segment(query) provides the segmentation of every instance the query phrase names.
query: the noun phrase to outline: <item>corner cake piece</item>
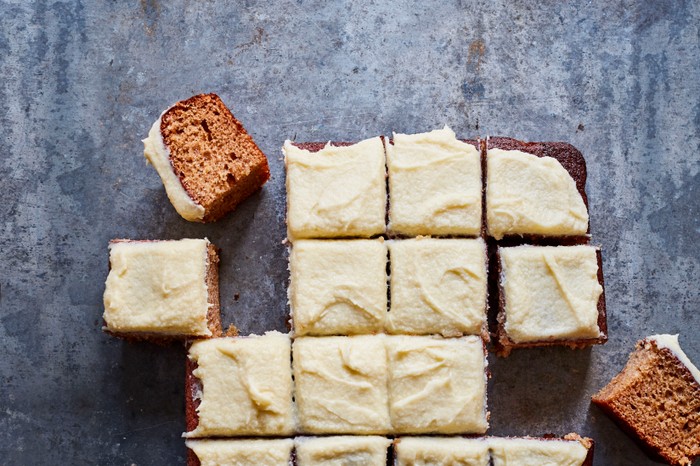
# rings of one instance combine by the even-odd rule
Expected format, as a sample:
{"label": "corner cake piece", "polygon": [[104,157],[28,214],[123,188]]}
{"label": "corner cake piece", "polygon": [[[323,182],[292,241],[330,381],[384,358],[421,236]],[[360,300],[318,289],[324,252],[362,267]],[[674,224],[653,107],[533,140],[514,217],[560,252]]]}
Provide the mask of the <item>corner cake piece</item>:
{"label": "corner cake piece", "polygon": [[186,377],[186,437],[193,438],[227,436],[281,436],[294,434],[295,428],[293,402],[293,386],[290,360],[291,356],[291,347],[289,335],[276,332],[269,332],[262,336],[253,335],[246,337],[221,338],[197,341],[192,344],[188,353]]}
{"label": "corner cake piece", "polygon": [[383,335],[371,336],[329,337],[304,337],[296,339],[293,344],[293,367],[300,431],[309,434],[383,434],[389,432],[391,427],[387,403],[387,361]]}
{"label": "corner cake piece", "polygon": [[700,372],[678,345],[678,335],[655,335],[639,341],[626,366],[606,387],[592,397],[593,401],[624,430],[642,445],[649,454],[673,465],[688,465],[700,456]]}
{"label": "corner cake piece", "polygon": [[576,348],[605,343],[607,339],[607,329],[600,249],[592,246],[537,246],[524,245],[515,247],[498,248],[497,256],[499,273],[499,299],[497,353],[507,357],[513,348],[526,347],[560,345]]}
{"label": "corner cake piece", "polygon": [[188,449],[187,458],[187,466],[289,466],[291,462],[294,443],[292,439],[269,439],[263,440],[259,439],[237,440],[208,440],[187,440],[186,445]]}
{"label": "corner cake piece", "polygon": [[453,434],[484,433],[488,427],[488,414],[486,408],[486,383],[487,379],[485,349],[482,339],[475,336],[447,339],[436,337],[412,336],[389,336],[386,343],[389,375],[388,383],[389,407],[393,431],[397,433],[422,433]]}
{"label": "corner cake piece", "polygon": [[439,437],[401,437],[394,440],[394,466],[423,466],[431,465],[490,466],[489,446],[485,438]]}
{"label": "corner cake piece", "polygon": [[458,140],[452,130],[446,126],[442,129],[425,133],[408,135],[394,133],[392,142],[386,142],[386,150],[390,193],[389,230],[394,234],[406,236],[429,235],[450,235],[477,236],[481,233],[482,199],[481,156],[475,145]]}
{"label": "corner cake piece", "polygon": [[176,103],[164,112],[153,125],[144,143],[144,155],[160,175],[171,203],[182,217],[189,221],[210,222],[217,220],[232,210],[241,202],[263,186],[270,176],[267,159],[244,128],[216,94],[201,94]]}
{"label": "corner cake piece", "polygon": [[283,149],[287,171],[287,226],[290,239],[309,238],[369,237],[385,233],[386,192],[384,147],[380,136],[353,144],[345,143],[296,143],[285,141]]}
{"label": "corner cake piece", "polygon": [[372,466],[386,466],[387,460],[388,448],[391,442],[386,437],[372,436],[332,436],[330,437],[299,437],[295,439],[296,466],[349,466],[353,465]]}
{"label": "corner cake piece", "polygon": [[219,336],[221,332],[219,301],[218,265],[219,259],[216,247],[206,239],[192,239],[157,241],[140,241],[121,239],[111,241],[109,245],[110,267],[104,295],[104,330],[113,335],[134,339],[170,339]]}
{"label": "corner cake piece", "polygon": [[466,334],[478,334],[488,337],[486,326],[487,275],[486,268],[486,247],[483,239],[436,239],[420,237],[416,239],[396,240],[389,242],[391,261],[391,306],[387,321],[387,331],[396,334],[441,334],[445,336],[460,336]]}
{"label": "corner cake piece", "polygon": [[491,437],[487,439],[489,446],[493,466],[508,466],[512,465],[525,466],[593,466],[593,441],[588,438],[583,438],[576,434],[568,434],[563,439],[557,438],[533,438],[529,437],[519,438],[501,438]]}
{"label": "corner cake piece", "polygon": [[289,297],[293,326],[296,336],[311,335],[345,335],[382,332],[387,314],[387,247],[383,239],[373,240],[300,240],[293,243],[290,256],[290,277]]}
{"label": "corner cake piece", "polygon": [[486,214],[488,234],[498,240],[508,236],[565,237],[584,237],[589,230],[589,220],[585,190],[586,172],[585,160],[579,151],[567,143],[528,143],[508,138],[493,137],[488,140],[486,162]]}

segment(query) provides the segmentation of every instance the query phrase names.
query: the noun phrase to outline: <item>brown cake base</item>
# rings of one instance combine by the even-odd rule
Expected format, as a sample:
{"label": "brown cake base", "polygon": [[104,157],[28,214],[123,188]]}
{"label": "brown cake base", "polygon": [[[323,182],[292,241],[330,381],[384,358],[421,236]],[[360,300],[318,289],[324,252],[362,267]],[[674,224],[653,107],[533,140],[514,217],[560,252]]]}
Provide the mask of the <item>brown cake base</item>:
{"label": "brown cake base", "polygon": [[508,357],[514,348],[525,348],[555,346],[563,346],[575,349],[581,349],[593,345],[606,343],[608,339],[607,317],[605,297],[605,291],[602,264],[602,257],[600,249],[596,248],[596,255],[598,266],[598,280],[603,290],[599,298],[597,306],[598,312],[598,326],[601,332],[601,336],[597,338],[581,339],[557,339],[518,343],[512,341],[505,330],[506,316],[505,307],[506,303],[504,291],[502,285],[502,264],[497,248],[492,247],[492,253],[494,257],[495,269],[490,283],[497,294],[496,302],[498,307],[496,327],[496,338],[494,339],[496,354],[503,357]]}

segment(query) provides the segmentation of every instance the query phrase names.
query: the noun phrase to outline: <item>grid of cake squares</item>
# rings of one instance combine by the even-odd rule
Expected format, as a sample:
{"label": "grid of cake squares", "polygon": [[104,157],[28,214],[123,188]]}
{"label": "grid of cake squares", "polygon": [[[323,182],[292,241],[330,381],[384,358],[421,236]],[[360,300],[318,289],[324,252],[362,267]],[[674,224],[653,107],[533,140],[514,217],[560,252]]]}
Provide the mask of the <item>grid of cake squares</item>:
{"label": "grid of cake squares", "polygon": [[[291,241],[289,295],[294,337],[272,331],[262,336],[198,339],[189,346],[187,401],[187,445],[201,464],[207,455],[245,455],[246,441],[201,440],[213,437],[323,435],[483,434],[487,431],[485,342],[488,338],[487,315],[489,249],[497,251],[499,298],[499,340],[505,355],[513,347],[555,343],[578,346],[606,341],[604,322],[600,320],[602,293],[599,250],[587,244],[588,216],[584,194],[558,160],[517,150],[487,149],[488,142],[459,140],[449,128],[417,135],[395,135],[392,141],[375,138],[350,145],[284,143],[287,166],[288,234]],[[220,336],[220,326],[212,325],[212,289],[207,285],[212,267],[211,245],[205,239],[171,242],[113,242],[110,246],[111,269],[105,294],[106,330],[126,336],[157,335],[196,338]],[[541,237],[574,238],[572,246],[538,246],[530,244],[501,248],[511,235],[525,235],[536,243]],[[133,309],[145,302],[158,303],[151,312],[135,316]],[[385,222],[387,198],[385,176],[388,167],[389,184],[388,229]],[[487,457],[494,458],[497,439],[487,442]],[[555,443],[585,445],[589,438]],[[297,440],[297,456],[302,445],[313,441]]]}

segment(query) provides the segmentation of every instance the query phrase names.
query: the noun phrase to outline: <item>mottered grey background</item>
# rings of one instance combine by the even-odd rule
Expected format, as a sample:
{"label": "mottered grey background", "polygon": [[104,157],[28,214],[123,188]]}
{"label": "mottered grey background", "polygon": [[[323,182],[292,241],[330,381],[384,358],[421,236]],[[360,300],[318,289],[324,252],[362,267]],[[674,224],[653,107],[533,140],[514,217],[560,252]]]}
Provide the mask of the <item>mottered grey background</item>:
{"label": "mottered grey background", "polygon": [[[681,343],[691,358],[700,362],[700,153],[700,2],[683,0],[646,2],[622,1],[554,2],[496,1],[187,1],[0,1],[0,375],[0,456],[2,464],[66,464],[141,465],[184,464],[183,347],[125,343],[101,333],[102,295],[108,267],[107,241],[117,237],[144,239],[206,237],[222,248],[221,293],[224,323],[234,323],[244,334],[287,327],[284,171],[280,148],[284,140],[354,140],[393,132],[422,132],[448,124],[462,137],[500,135],[529,140],[570,141],[585,154],[589,170],[588,189],[593,240],[603,247],[610,342],[582,352],[558,348],[515,351],[509,359],[490,358],[491,435],[512,435],[577,432],[597,439],[595,465],[654,465],[588,399],[622,368],[636,340],[653,333],[681,333]],[[144,163],[141,140],[161,111],[176,101],[201,92],[218,92],[269,157],[273,177],[263,190],[215,225],[192,224],[181,219],[170,205],[155,170]]]}

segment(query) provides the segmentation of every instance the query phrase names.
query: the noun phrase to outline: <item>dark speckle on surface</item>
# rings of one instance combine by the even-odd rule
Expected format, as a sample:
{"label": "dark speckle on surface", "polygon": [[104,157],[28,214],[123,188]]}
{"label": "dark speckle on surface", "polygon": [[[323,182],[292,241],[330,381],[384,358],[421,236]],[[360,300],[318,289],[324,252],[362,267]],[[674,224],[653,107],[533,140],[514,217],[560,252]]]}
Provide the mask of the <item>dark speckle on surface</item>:
{"label": "dark speckle on surface", "polygon": [[[0,210],[0,456],[2,464],[68,464],[139,465],[184,464],[183,347],[125,343],[101,333],[102,295],[108,267],[107,243],[112,238],[159,239],[206,236],[220,248],[223,324],[235,324],[242,334],[287,329],[284,169],[279,149],[286,138],[302,141],[353,140],[395,132],[422,132],[448,124],[462,137],[501,135],[536,141],[569,141],[587,158],[592,235],[603,250],[610,342],[582,352],[556,348],[516,351],[509,359],[490,358],[489,406],[493,436],[576,432],[596,439],[596,466],[655,465],[588,400],[620,370],[637,340],[653,333],[677,333],[690,358],[700,363],[700,247],[700,2],[690,0],[559,2],[492,1],[416,2],[324,2],[319,0],[94,2],[59,0],[0,2],[0,176],[2,183]],[[155,170],[146,164],[141,141],[160,112],[172,103],[200,92],[218,92],[269,157],[272,178],[263,190],[215,225],[184,222],[170,205]]]}

